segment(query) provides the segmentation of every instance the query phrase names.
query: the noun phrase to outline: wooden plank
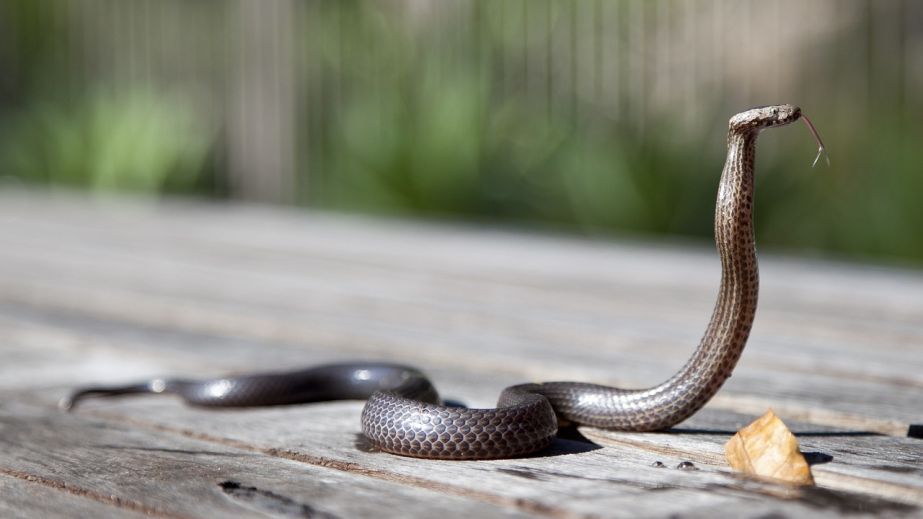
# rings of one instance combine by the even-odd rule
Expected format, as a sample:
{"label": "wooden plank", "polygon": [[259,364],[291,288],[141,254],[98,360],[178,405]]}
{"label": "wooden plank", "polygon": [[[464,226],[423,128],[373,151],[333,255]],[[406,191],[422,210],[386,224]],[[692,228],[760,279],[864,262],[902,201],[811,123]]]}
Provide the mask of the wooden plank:
{"label": "wooden plank", "polygon": [[[918,440],[818,426],[787,419],[787,424],[797,436],[803,452],[807,452],[818,486],[892,498],[900,502],[923,503],[923,450]],[[720,410],[702,412],[675,429],[674,434],[659,435],[617,432],[588,428],[580,429],[587,437],[603,445],[617,444],[631,446],[652,452],[667,452],[704,464],[724,466],[724,445],[736,430],[750,422],[754,417]]]}
{"label": "wooden plank", "polygon": [[[20,241],[9,245],[43,252],[68,252],[79,256],[89,254],[95,259],[144,261],[147,256],[160,271],[182,260],[194,266],[236,271],[258,264],[290,277],[317,278],[317,273],[344,264],[353,269],[388,270],[396,279],[378,277],[382,290],[399,284],[412,294],[427,286],[419,284],[435,275],[467,283],[472,281],[497,282],[503,287],[523,285],[620,300],[619,290],[630,288],[631,302],[683,308],[690,302],[710,303],[717,280],[717,265],[710,250],[680,250],[536,238],[493,232],[482,233],[421,225],[388,225],[368,220],[331,220],[330,216],[314,215],[306,219],[293,215],[243,210],[229,214],[226,210],[216,211],[213,217],[179,208],[180,218],[158,218],[166,215],[119,211],[115,222],[101,214],[82,223],[94,214],[85,210],[82,216],[62,210],[50,227],[42,225],[42,215],[29,220],[29,229],[17,228],[6,236]],[[772,284],[764,283],[764,300],[785,296],[784,308],[805,298],[809,304],[788,311],[798,315],[811,308],[811,315],[833,320],[847,311],[835,324],[847,324],[860,317],[860,323],[873,324],[882,316],[920,324],[920,312],[907,303],[919,302],[920,274],[824,264],[814,265],[768,259],[764,270],[779,269]],[[684,294],[679,304],[663,296],[664,292]],[[837,305],[834,312],[825,312],[815,304]],[[50,243],[42,234],[51,234],[59,238]],[[342,283],[335,269],[330,277]],[[251,213],[256,221],[245,225]]]}
{"label": "wooden plank", "polygon": [[[706,321],[718,276],[712,252],[643,244],[609,244],[490,231],[280,212],[251,207],[165,206],[94,208],[76,199],[0,195],[0,271],[0,403],[0,481],[21,494],[25,482],[59,494],[62,487],[87,491],[55,496],[106,507],[112,512],[191,516],[237,512],[263,515],[272,505],[296,515],[301,504],[335,515],[370,515],[369,503],[391,503],[388,492],[430,514],[433,506],[447,514],[572,516],[707,515],[718,507],[749,514],[920,513],[923,501],[919,439],[906,438],[906,427],[920,421],[921,358],[909,348],[923,337],[923,277],[916,273],[770,258],[764,262],[764,297],[753,338],[734,378],[707,409],[669,434],[628,434],[581,428],[580,432],[603,447],[561,438],[545,456],[489,462],[428,462],[363,451],[357,445],[359,402],[246,411],[206,412],[157,398],[93,403],[72,417],[55,412],[54,403],[68,388],[87,382],[116,382],[163,375],[204,376],[363,357],[404,361],[423,366],[447,396],[474,406],[490,406],[503,386],[525,380],[578,379],[636,386],[660,380],[685,361]],[[773,406],[814,453],[818,489],[798,491],[730,474],[720,452],[731,432]],[[318,487],[301,488],[305,479],[328,478],[338,478],[337,490],[317,499]],[[225,492],[212,475],[243,472],[252,478]],[[132,445],[129,455],[90,442],[103,430],[110,445]],[[671,466],[693,460],[700,471],[652,468],[656,460]],[[223,454],[205,463],[188,452],[194,449]],[[139,507],[132,510],[105,502],[108,494]],[[138,478],[125,478],[131,464],[147,467]],[[96,466],[99,474],[80,473],[79,467]],[[189,463],[204,463],[201,472],[190,473]],[[361,504],[348,496],[365,488]],[[138,446],[164,448],[152,456]]]}
{"label": "wooden plank", "polygon": [[[227,443],[204,442],[182,435],[169,435],[125,425],[15,404],[0,406],[0,482],[10,478],[58,491],[54,499],[72,496],[116,508],[106,513],[117,516],[126,511],[157,517],[273,516],[292,517],[349,517],[378,515],[383,510],[400,510],[401,516],[424,517],[446,513],[490,517],[519,517],[523,514],[511,503],[486,503],[476,495],[451,494],[366,475],[359,471],[346,471],[315,464],[295,463],[276,457],[262,455]],[[28,515],[35,516],[45,505],[28,501],[25,496],[7,498],[5,494],[0,501],[19,502]]]}
{"label": "wooden plank", "polygon": [[[698,489],[718,487],[730,493],[722,499],[754,500],[754,496],[775,495],[782,491],[774,487],[743,485],[727,472],[719,448],[736,429],[752,418],[718,412],[699,416],[673,434],[645,435],[583,431],[608,448],[594,451],[573,442],[559,441],[551,457],[483,463],[426,462],[425,476],[421,478],[420,461],[357,451],[354,444],[358,429],[359,402],[251,411],[207,412],[185,408],[175,402],[153,399],[91,403],[82,415],[114,423],[119,428],[138,428],[159,434],[168,433],[314,465],[339,467],[345,471],[372,472],[380,476],[433,486],[455,495],[484,490],[477,482],[494,479],[485,470],[503,474],[502,491],[492,490],[484,500],[525,503],[529,511],[554,509],[551,505],[567,498],[562,494],[583,496],[584,508],[567,510],[587,514],[616,505],[611,501],[644,488],[672,488],[682,497]],[[822,455],[834,455],[833,461],[814,467],[818,478],[831,494],[803,497],[809,503],[831,497],[885,510],[909,511],[923,503],[923,481],[919,481],[919,446],[916,440],[893,438],[883,443],[880,437],[859,435],[846,431],[826,430],[795,423],[795,431],[822,441],[816,447]],[[132,342],[113,344],[103,336],[97,348],[109,347],[108,361],[137,358],[140,352],[169,366],[182,359],[187,374],[215,368],[214,362],[250,362],[253,345],[212,341],[189,353],[162,347],[159,356],[154,354],[158,346],[153,340],[140,348]],[[475,388],[509,383],[513,380],[490,381],[482,374],[440,370],[436,378],[468,394],[479,393]],[[666,478],[649,464],[660,460],[672,466],[683,460],[693,460],[715,479]],[[50,408],[61,391],[31,391],[17,398]],[[32,350],[29,338],[48,341],[48,335],[33,334],[19,339],[5,337],[3,342]],[[664,512],[677,513],[689,512],[688,496],[677,500],[677,507]],[[634,514],[654,505],[634,496]],[[757,509],[779,510],[771,499],[759,505]],[[561,477],[577,480],[561,487]],[[600,496],[599,481],[605,481],[605,494]],[[648,471],[646,477],[631,477],[638,471]],[[701,506],[719,506],[723,503],[708,501]],[[271,436],[266,435],[266,424],[273,424]],[[510,475],[519,485],[504,481]],[[144,337],[144,330],[137,330],[135,337]],[[281,361],[290,363],[283,350]],[[621,488],[611,488],[616,481],[621,483]],[[561,454],[579,452],[579,457]],[[73,365],[66,357],[58,360]],[[797,508],[789,513],[805,513]]]}
{"label": "wooden plank", "polygon": [[[160,515],[200,516],[231,511],[214,488],[226,481],[244,481],[243,486],[262,489],[284,502],[307,503],[319,510],[336,509],[338,503],[362,501],[353,476],[376,480],[368,492],[381,504],[381,481],[438,492],[441,496],[419,501],[430,513],[434,502],[443,502],[454,515],[467,512],[446,496],[463,497],[502,507],[498,510],[473,509],[477,514],[504,512],[504,508],[550,517],[575,517],[596,515],[635,516],[654,512],[658,515],[705,515],[719,507],[733,506],[755,514],[776,513],[798,516],[808,513],[834,515],[849,506],[862,506],[867,512],[917,512],[916,496],[906,494],[894,499],[828,489],[801,492],[772,484],[743,480],[703,462],[695,472],[671,468],[687,456],[675,452],[654,452],[616,444],[591,452],[562,440],[542,457],[491,462],[448,462],[426,461],[358,451],[348,431],[357,431],[359,403],[338,403],[299,408],[208,413],[150,401],[129,406],[144,419],[109,409],[70,417],[57,414],[29,416],[29,412],[17,405],[13,422],[0,419],[5,431],[2,464],[15,464],[18,471],[46,479],[102,487],[103,491]],[[351,477],[335,484],[349,488],[349,498],[326,491],[304,489],[305,483],[322,477],[281,470],[273,460],[296,462],[297,469],[337,471]],[[92,445],[75,445],[73,439],[61,443],[61,436],[35,433],[50,428],[95,440]],[[221,455],[225,448],[249,451],[254,455]],[[126,467],[139,471],[140,481],[125,478]],[[284,424],[281,430],[274,425],[271,437],[266,436],[266,423]],[[197,453],[220,460],[207,467]],[[54,460],[53,467],[37,464],[32,459]],[[665,469],[651,467],[654,460],[669,464]],[[90,429],[81,432],[81,425],[67,421],[83,420]],[[105,459],[106,467],[94,465],[92,460]],[[119,447],[117,455],[99,451]],[[317,505],[319,494],[331,500]],[[360,507],[351,513],[371,514]],[[173,439],[164,440],[163,433],[172,433]],[[88,466],[96,475],[86,478]],[[331,475],[322,476],[330,484]]]}
{"label": "wooden plank", "polygon": [[[548,364],[561,365],[558,359],[549,359],[541,358],[542,362],[529,366],[524,375],[530,378],[577,378],[595,380],[629,386],[636,386],[665,375],[674,368],[675,364],[668,366],[664,359],[673,357],[680,358],[687,352],[676,352],[672,355],[661,354],[677,349],[671,344],[683,342],[675,339],[684,338],[687,343],[694,344],[696,331],[690,331],[692,318],[678,327],[674,321],[673,326],[663,326],[649,317],[645,320],[636,312],[630,312],[631,306],[643,299],[632,294],[617,307],[601,304],[602,296],[583,302],[578,302],[579,306],[570,312],[562,312],[560,307],[550,308],[545,312],[534,311],[535,304],[525,305],[525,301],[535,301],[540,294],[522,294],[522,300],[502,301],[503,305],[490,306],[491,313],[499,313],[502,319],[514,321],[509,323],[484,322],[484,311],[469,318],[475,326],[468,327],[481,331],[480,335],[469,339],[468,334],[453,333],[453,336],[425,336],[416,340],[439,346],[447,342],[446,348],[450,357],[455,348],[463,346],[460,342],[476,341],[476,345],[483,344],[487,360],[486,364],[510,364],[513,359],[527,355],[538,356],[531,352],[536,345],[544,345],[546,350],[552,350],[558,343],[565,342],[576,347],[574,353],[581,353],[588,359],[592,358],[595,364],[600,364],[599,357],[604,361],[609,359],[612,364],[628,361],[636,368],[631,371],[639,375],[637,380],[613,378],[609,371],[594,373],[580,367],[575,374],[552,372],[542,367]],[[917,368],[914,355],[908,358],[903,348],[895,348],[894,358],[884,360],[888,364],[878,363],[879,366],[897,366],[898,370],[902,366],[908,366],[911,371],[903,375],[885,377],[878,373],[868,373],[869,366],[877,365],[866,356],[846,367],[825,366],[839,359],[851,359],[851,355],[831,354],[832,348],[842,348],[843,344],[839,335],[832,337],[831,347],[823,349],[820,356],[805,358],[797,353],[816,349],[807,349],[798,344],[793,344],[786,348],[780,348],[775,344],[769,350],[776,355],[767,355],[762,358],[771,358],[770,364],[783,368],[780,374],[773,374],[763,362],[756,365],[759,370],[756,380],[748,379],[749,356],[745,358],[737,377],[730,382],[728,396],[733,396],[735,385],[747,389],[742,391],[746,397],[727,404],[736,409],[753,409],[751,402],[763,403],[761,399],[752,397],[762,395],[765,387],[772,388],[778,385],[777,377],[788,377],[798,383],[804,377],[792,376],[786,373],[794,370],[803,373],[807,371],[800,366],[807,366],[812,372],[827,371],[826,381],[832,382],[833,387],[827,390],[823,389],[825,378],[816,376],[802,382],[803,388],[792,388],[797,400],[809,397],[806,405],[798,405],[789,398],[785,405],[801,416],[810,418],[814,416],[804,412],[804,408],[817,404],[839,406],[839,415],[835,409],[833,415],[820,417],[828,422],[843,423],[850,423],[850,414],[859,411],[881,416],[880,423],[874,424],[874,429],[885,432],[906,430],[908,423],[918,417],[918,413],[915,409],[915,388],[920,385],[919,378],[922,371]],[[382,295],[396,292],[400,295],[400,287],[420,285],[413,280],[400,279],[397,286],[386,286],[361,294],[362,301],[357,301],[356,295],[348,293],[339,305],[325,286],[319,294],[313,285],[305,286],[303,280],[317,278],[307,273],[293,274],[283,276],[285,286],[294,286],[305,291],[305,300],[309,301],[309,305],[286,309],[288,314],[296,314],[290,318],[297,320],[293,326],[285,322],[274,322],[281,310],[277,304],[268,308],[259,307],[264,311],[272,312],[267,320],[255,323],[252,318],[255,311],[248,311],[250,321],[245,324],[248,328],[260,330],[272,330],[274,334],[284,333],[295,328],[297,338],[299,326],[316,330],[326,327],[328,331],[319,337],[342,337],[342,331],[344,327],[354,328],[352,321],[343,324],[324,321],[319,323],[302,317],[332,315],[342,317],[346,313],[340,308],[356,308],[360,303],[374,308],[374,315],[386,329],[377,333],[372,325],[376,319],[369,319],[369,311],[362,315],[366,322],[364,333],[373,332],[373,336],[359,338],[368,341],[379,342],[384,334],[393,342],[394,325],[404,326],[404,330],[413,327],[413,333],[422,334],[428,328],[455,332],[458,327],[447,327],[445,322],[446,312],[421,312],[420,306],[425,303],[427,306],[436,305],[436,295],[425,294],[422,301],[415,292],[403,297],[387,297]],[[246,306],[249,310],[250,305],[261,303],[259,294],[266,293],[265,300],[282,301],[291,301],[291,295],[272,290],[261,290],[261,286],[267,283],[246,283],[248,276],[242,276],[241,269],[227,273],[235,282],[221,282],[211,279],[197,290],[209,294],[214,300],[214,292],[224,286],[233,286],[238,293],[247,293],[246,301],[231,294],[224,294],[223,300],[232,301],[234,307]],[[102,263],[102,277],[96,280],[88,279],[87,272],[74,272],[73,277],[84,279],[94,286],[103,285],[102,280],[107,279],[111,280],[113,273],[118,271],[118,265],[130,265],[133,272],[144,272],[142,280],[149,278],[149,272],[157,272],[157,268],[142,264],[137,266],[137,257],[119,260],[117,253],[115,258],[110,258],[108,264],[104,258],[92,257],[90,262],[95,265]],[[182,288],[186,293],[181,296],[184,301],[195,299],[196,294],[189,294],[189,290],[194,289],[196,280],[203,274],[201,264],[188,274],[175,276],[183,280]],[[851,386],[845,389],[853,389],[854,395],[843,395],[838,383],[844,376],[856,380],[870,379],[874,383],[884,382],[884,386],[861,387]],[[611,329],[594,323],[614,321],[616,326],[629,326],[634,328],[628,337],[611,336]],[[343,285],[351,286],[345,282],[353,277],[355,271],[349,271],[339,275],[334,275],[326,287],[336,287],[341,291]],[[606,311],[613,310],[611,315],[624,316],[619,319],[608,319],[598,311],[598,317],[591,314],[590,319],[582,318],[594,304],[598,306],[604,306]],[[529,307],[529,314],[536,314],[524,323],[515,320],[524,318],[510,311],[511,308],[518,308],[524,306]],[[467,293],[484,293],[483,290],[460,291],[457,286],[450,285],[455,300],[460,299],[464,301]],[[175,284],[167,286],[167,294],[170,300],[163,303],[174,307],[177,295]],[[367,285],[376,286],[369,280],[376,272],[380,274],[381,270],[365,273],[365,277],[360,277],[353,285]],[[564,321],[569,327],[549,330],[543,327],[543,323],[550,322],[558,324],[562,319],[559,314],[564,314]],[[615,343],[617,350],[610,353],[598,351],[597,345],[604,342]],[[575,325],[585,326],[589,322],[594,324],[590,334],[583,328],[581,336],[574,336],[572,332]],[[88,306],[86,294],[79,293],[71,297],[84,309]],[[761,352],[759,341],[759,319],[753,344],[748,352],[752,351]],[[671,332],[666,336],[651,337],[645,333],[665,328]],[[32,258],[26,259],[27,271],[34,271],[40,262]],[[164,313],[141,307],[146,319]],[[210,266],[221,263],[215,258],[201,258],[208,261],[208,272],[213,272],[216,267]],[[240,321],[239,315],[232,314],[218,318],[224,322]],[[892,395],[884,402],[893,401],[893,406],[881,405],[879,395]],[[522,335],[522,330],[536,330],[538,333],[516,339],[515,335]],[[478,303],[472,301],[460,310],[470,312]],[[657,319],[664,317],[665,312],[658,312],[651,308],[647,315],[657,315]],[[121,310],[133,307],[116,300],[115,307]],[[72,248],[69,254],[61,254],[67,261],[74,262],[74,256]],[[484,331],[500,327],[496,333],[484,338]],[[832,323],[825,328],[829,331],[835,331],[839,329],[838,323]],[[68,299],[58,293],[51,296],[57,302]],[[910,410],[895,420],[893,412],[895,411]],[[399,319],[406,322],[402,316],[411,316],[412,323],[394,322]],[[306,342],[318,339],[317,335],[302,338]],[[134,294],[130,294],[136,306],[141,302]],[[494,351],[502,348],[507,350],[498,357]],[[810,396],[821,395],[820,401],[811,401]],[[413,342],[415,340],[400,336],[399,341]],[[6,291],[8,294],[17,292],[14,287]],[[154,283],[161,283],[163,279],[154,277]],[[458,314],[458,308],[452,308],[453,312],[452,317]],[[666,313],[667,325],[670,325],[670,314]],[[60,270],[64,267],[57,265],[49,268]],[[560,300],[562,297],[545,297],[552,300]],[[916,335],[912,334],[907,340],[916,340]],[[621,294],[625,290],[612,290],[616,294]],[[877,348],[876,352],[880,358],[882,348]],[[52,283],[54,289],[60,289],[59,284]],[[575,317],[582,320],[575,322],[568,322]],[[704,320],[704,316],[695,316],[700,322]],[[238,332],[242,330],[231,328],[228,332]],[[727,398],[722,398],[719,403],[728,402]],[[27,290],[34,291],[35,287],[30,285]],[[97,247],[103,251],[110,250],[105,247]],[[708,300],[706,296],[698,298],[703,301]],[[516,334],[511,334],[511,329],[516,330]],[[503,342],[498,344],[498,335]],[[400,344],[388,347],[399,348]],[[752,389],[757,387],[758,391],[753,393]],[[551,318],[557,312],[558,318]],[[94,247],[91,241],[87,246]],[[124,286],[128,282],[119,282]],[[437,285],[437,289],[446,288]],[[205,302],[198,302],[199,307]],[[174,313],[167,313],[168,318]],[[407,309],[408,302],[412,308]],[[673,348],[666,351],[662,348]],[[888,386],[899,386],[896,389]],[[667,296],[662,300],[670,300]],[[503,312],[495,312],[499,308]],[[168,326],[170,322],[161,324]],[[194,322],[194,326],[202,324]],[[889,340],[884,343],[893,344]],[[484,289],[483,285],[477,289]]]}
{"label": "wooden plank", "polygon": [[[445,238],[433,235],[430,227],[381,226],[385,238],[373,239],[360,223],[304,219],[303,230],[286,218],[264,218],[293,234],[265,250],[239,247],[219,252],[195,245],[207,232],[186,233],[167,224],[151,241],[131,239],[117,226],[107,241],[67,228],[72,241],[58,240],[50,251],[41,231],[13,235],[33,242],[11,242],[4,259],[11,275],[5,282],[4,297],[65,306],[153,325],[246,334],[263,339],[283,336],[307,344],[340,339],[340,348],[358,346],[359,352],[408,351],[415,343],[428,345],[428,354],[456,364],[456,350],[477,348],[481,365],[518,366],[523,377],[535,379],[576,378],[636,387],[665,376],[688,354],[706,318],[712,295],[704,282],[657,278],[670,262],[695,267],[695,273],[684,272],[683,280],[708,278],[707,255],[692,251],[678,255],[638,248],[523,239],[515,250],[496,242],[497,253],[478,245],[481,234],[453,230],[451,240],[465,245],[456,250],[478,249],[490,261],[485,275],[466,269],[433,272],[420,267],[416,254],[445,249]],[[889,318],[857,318],[860,309],[818,307],[809,297],[799,308],[798,296],[778,303],[778,309],[761,310],[749,350],[719,404],[754,412],[767,391],[783,386],[787,392],[782,404],[803,418],[837,424],[854,423],[856,413],[870,416],[872,430],[901,434],[919,415],[916,393],[923,384],[923,356],[907,356],[906,348],[923,337],[923,330],[904,309]],[[529,248],[536,249],[535,257],[566,256],[561,263],[577,265],[584,278],[559,270],[503,276],[514,269],[503,258],[521,261]],[[897,293],[878,271],[854,272],[852,286],[886,286],[878,300],[863,299],[866,311],[888,306],[881,301]],[[372,249],[388,241],[400,244],[406,255],[378,266]],[[784,264],[776,278],[810,282],[816,269],[794,273]],[[629,265],[647,265],[649,290],[629,278],[636,273]],[[630,364],[633,378],[593,366]],[[283,244],[307,242],[315,247],[289,252]],[[556,347],[564,342],[569,345],[568,359],[557,358]],[[905,272],[896,276],[901,284],[920,280]],[[806,414],[806,408],[829,408],[833,414]],[[567,365],[566,360],[579,366],[570,372],[546,367]],[[112,240],[128,240],[127,252],[116,247]],[[140,222],[128,221],[128,227],[145,229],[143,214]],[[820,294],[844,283],[832,279]],[[253,272],[254,253],[265,270]],[[431,257],[432,263],[443,266],[445,257]],[[356,327],[355,312],[361,312],[362,327]],[[649,268],[651,262],[664,264],[662,271]],[[157,243],[156,237],[169,234],[169,242]],[[858,382],[842,388],[843,377]],[[96,226],[113,227],[104,218]],[[357,249],[368,241],[373,248]],[[218,226],[214,232],[224,244]]]}
{"label": "wooden plank", "polygon": [[[424,355],[398,350],[391,353],[373,348],[365,349],[351,348],[337,341],[328,359],[354,356],[400,360],[426,366],[430,368],[455,369],[465,366],[471,371],[495,377],[503,375],[513,383],[529,377],[536,379],[550,379],[557,375],[561,378],[578,378],[582,374],[576,370],[562,376],[559,371],[549,370],[543,377],[540,364],[533,366],[530,371],[518,371],[514,369],[502,369],[503,362],[514,362],[510,357],[501,358],[496,364],[456,361],[449,358]],[[772,406],[790,413],[793,418],[805,419],[805,412],[816,414],[824,411],[785,393],[788,381],[800,382],[800,376],[782,373],[775,375],[773,383],[759,380],[751,383],[764,390],[761,397],[747,399],[739,395],[726,396],[720,393],[717,399],[723,408],[757,414]],[[830,414],[811,421],[880,432],[903,435],[907,434],[907,425],[900,422],[876,421],[853,410],[853,414]],[[860,381],[851,384],[851,392],[833,383],[826,394],[821,391],[825,388],[816,382],[811,396],[815,401],[821,398],[833,399],[842,398],[844,394],[858,394],[853,403],[864,397],[867,402],[866,407],[874,410],[883,405],[874,401],[875,390],[867,396],[860,391],[867,386]],[[149,363],[151,357],[157,357],[163,348],[187,349],[188,345],[182,342],[182,333],[176,330],[161,332],[161,338],[153,339],[148,345],[143,360],[135,363]],[[119,330],[117,324],[109,324],[104,320],[94,324],[93,320],[80,319],[71,317],[71,321],[86,327],[109,331],[117,336],[113,339],[107,339],[108,342],[118,341],[118,333],[130,333],[130,327]],[[288,353],[276,350],[273,357],[262,357],[263,361],[271,360],[284,365],[283,358],[303,358],[306,350],[297,343],[285,345]],[[209,351],[212,358],[223,358],[222,348],[208,348],[203,342],[215,342],[215,338],[207,335],[187,333],[187,341],[195,343],[203,351]],[[53,313],[49,316],[33,310],[31,314],[23,311],[14,314],[16,320],[24,321],[31,318],[63,320],[67,314]],[[260,340],[247,343],[255,352],[262,352]],[[98,353],[92,360],[105,365],[106,352]],[[909,398],[909,411],[911,417],[916,405],[912,393]],[[166,372],[182,370],[182,362],[168,368]],[[84,363],[86,369],[94,369],[93,362]],[[606,380],[601,367],[595,370],[602,373],[599,379]],[[495,392],[490,395],[491,400],[502,386],[497,386]],[[588,366],[594,359],[588,358],[583,363]],[[571,355],[567,362],[575,362],[575,355]],[[315,347],[307,351],[316,352],[319,348]],[[82,341],[101,340],[97,337]],[[525,361],[524,366],[529,369],[530,363]],[[551,359],[547,362],[565,362]],[[43,365],[39,365],[40,370],[48,368]],[[592,368],[585,368],[584,372],[590,372]],[[489,358],[490,352],[483,352]],[[213,371],[219,366],[213,364]],[[232,365],[224,369],[233,369]],[[479,405],[488,405],[488,401]],[[652,372],[650,379],[655,379]],[[164,373],[149,373],[153,375]],[[128,374],[122,369],[121,373]]]}
{"label": "wooden plank", "polygon": [[12,519],[39,517],[48,518],[60,518],[79,517],[139,519],[147,516],[144,511],[110,505],[110,496],[84,494],[74,488],[62,490],[57,481],[50,481],[38,479],[33,475],[17,471],[4,471],[0,470],[0,516]]}

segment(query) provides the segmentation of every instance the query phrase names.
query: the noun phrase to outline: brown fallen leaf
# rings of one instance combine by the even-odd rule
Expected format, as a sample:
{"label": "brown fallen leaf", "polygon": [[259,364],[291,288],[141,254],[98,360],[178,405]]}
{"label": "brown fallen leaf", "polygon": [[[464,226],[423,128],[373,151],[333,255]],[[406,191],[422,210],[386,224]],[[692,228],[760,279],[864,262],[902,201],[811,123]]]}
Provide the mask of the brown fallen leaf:
{"label": "brown fallen leaf", "polygon": [[799,449],[798,441],[782,421],[770,410],[760,418],[737,432],[725,445],[726,459],[732,468],[743,473],[776,479],[803,485],[813,485],[814,481],[808,464]]}

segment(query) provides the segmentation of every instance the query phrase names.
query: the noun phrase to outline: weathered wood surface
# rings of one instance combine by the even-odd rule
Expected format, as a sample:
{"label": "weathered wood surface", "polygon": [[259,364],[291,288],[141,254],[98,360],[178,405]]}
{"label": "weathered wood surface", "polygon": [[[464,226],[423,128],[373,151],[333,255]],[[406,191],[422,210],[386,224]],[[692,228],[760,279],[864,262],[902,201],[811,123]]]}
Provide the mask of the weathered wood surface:
{"label": "weathered wood surface", "polygon": [[[205,376],[359,358],[407,361],[425,368],[448,398],[489,407],[504,386],[526,380],[571,379],[637,386],[658,382],[685,361],[706,323],[718,281],[718,262],[712,250],[641,244],[609,243],[236,206],[167,203],[139,205],[123,201],[94,205],[80,199],[13,192],[0,195],[0,449],[0,516],[108,516],[205,517],[235,515],[294,517],[415,516],[712,516],[717,512],[745,517],[864,514],[923,515],[923,440],[907,436],[910,427],[923,421],[923,276],[919,272],[763,257],[761,304],[750,343],[733,378],[706,410],[669,433],[643,434],[580,429],[583,438],[559,439],[547,454],[523,459],[485,462],[423,462],[365,450],[359,440],[359,401],[259,410],[210,412],[187,408],[172,399],[151,397],[91,403],[75,414],[58,413],[54,403],[73,386],[93,382],[114,383],[167,374]],[[723,442],[770,406],[793,428],[812,462],[818,488],[803,491],[733,475],[722,458]],[[700,470],[683,472],[672,467],[688,459]]]}

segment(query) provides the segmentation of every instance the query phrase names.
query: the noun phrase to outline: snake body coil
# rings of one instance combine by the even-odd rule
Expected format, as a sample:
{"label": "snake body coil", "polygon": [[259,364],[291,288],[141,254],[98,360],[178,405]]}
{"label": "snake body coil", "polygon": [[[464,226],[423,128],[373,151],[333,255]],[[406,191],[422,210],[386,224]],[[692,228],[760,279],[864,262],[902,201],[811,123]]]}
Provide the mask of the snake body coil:
{"label": "snake body coil", "polygon": [[798,121],[801,110],[791,104],[754,108],[730,118],[727,157],[719,185],[715,214],[715,240],[723,268],[716,306],[701,342],[684,367],[664,383],[648,389],[628,390],[577,382],[557,382],[517,385],[503,390],[496,409],[467,409],[442,406],[433,385],[416,369],[392,364],[335,364],[294,372],[232,377],[208,381],[156,380],[131,386],[89,388],[77,391],[61,404],[70,410],[82,398],[145,392],[178,394],[192,405],[233,407],[291,404],[327,400],[368,398],[361,417],[363,432],[375,446],[392,453],[417,457],[447,459],[487,459],[524,455],[547,447],[556,435],[558,417],[569,422],[619,430],[648,431],[667,429],[694,414],[714,395],[731,374],[745,346],[755,314],[758,291],[758,274],[752,220],[755,142],[761,130]]}

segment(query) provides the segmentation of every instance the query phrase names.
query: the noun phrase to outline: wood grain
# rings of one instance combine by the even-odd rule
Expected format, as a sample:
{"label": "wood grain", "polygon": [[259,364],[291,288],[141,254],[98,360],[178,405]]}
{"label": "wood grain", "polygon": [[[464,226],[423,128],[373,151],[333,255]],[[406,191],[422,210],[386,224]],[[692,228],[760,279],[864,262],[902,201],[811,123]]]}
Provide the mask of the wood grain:
{"label": "wood grain", "polygon": [[[171,399],[143,398],[91,403],[72,416],[56,412],[55,403],[70,387],[91,382],[123,382],[163,375],[207,376],[355,358],[401,360],[422,366],[445,395],[473,406],[490,406],[504,385],[528,380],[574,379],[633,386],[652,384],[679,367],[699,339],[717,288],[718,261],[710,249],[638,243],[607,243],[489,230],[274,210],[253,206],[218,206],[173,202],[145,205],[124,199],[98,204],[74,197],[0,192],[0,368],[0,510],[22,510],[24,515],[59,515],[201,517],[219,515],[366,516],[394,509],[406,515],[577,517],[699,515],[733,507],[746,515],[917,514],[923,510],[923,442],[906,436],[909,426],[923,422],[919,393],[923,385],[923,277],[917,272],[769,257],[762,261],[763,294],[752,338],[734,377],[705,410],[668,434],[630,434],[584,428],[540,457],[490,462],[432,462],[364,451],[358,443],[358,401],[262,410],[210,412],[186,408]],[[723,462],[721,447],[734,431],[771,406],[796,433],[813,466],[819,488],[799,491],[733,475]],[[699,470],[675,470],[680,461],[693,461]]]}

